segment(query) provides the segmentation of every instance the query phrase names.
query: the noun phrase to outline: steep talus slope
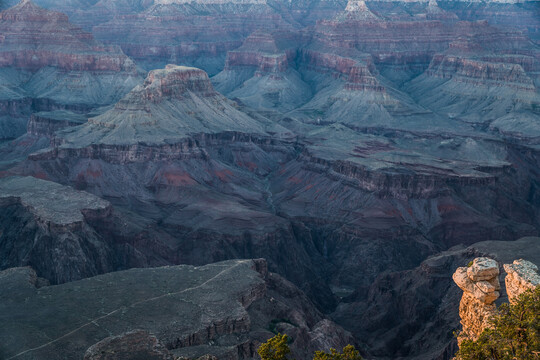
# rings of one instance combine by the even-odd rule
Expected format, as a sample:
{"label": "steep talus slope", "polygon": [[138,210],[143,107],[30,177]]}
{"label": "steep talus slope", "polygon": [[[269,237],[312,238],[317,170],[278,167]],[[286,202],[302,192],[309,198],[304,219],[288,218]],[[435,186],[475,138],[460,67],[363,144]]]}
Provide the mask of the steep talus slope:
{"label": "steep talus slope", "polygon": [[[5,359],[40,359],[91,358],[100,354],[95,348],[115,352],[122,349],[132,356],[138,356],[137,347],[143,342],[153,340],[154,346],[163,356],[173,353],[177,355],[200,356],[210,353],[228,359],[252,358],[259,343],[271,334],[268,330],[269,324],[280,327],[280,316],[287,316],[291,326],[298,335],[293,337],[292,348],[297,355],[305,355],[321,343],[319,328],[324,327],[335,335],[324,345],[341,347],[352,339],[350,335],[322,316],[299,290],[285,280],[267,271],[265,260],[236,260],[208,265],[203,267],[181,266],[130,270],[108,274],[56,286],[37,286],[40,282],[32,268],[14,268],[0,272],[0,282],[4,291],[0,297],[2,323],[0,353]],[[273,303],[268,308],[264,303]]]}

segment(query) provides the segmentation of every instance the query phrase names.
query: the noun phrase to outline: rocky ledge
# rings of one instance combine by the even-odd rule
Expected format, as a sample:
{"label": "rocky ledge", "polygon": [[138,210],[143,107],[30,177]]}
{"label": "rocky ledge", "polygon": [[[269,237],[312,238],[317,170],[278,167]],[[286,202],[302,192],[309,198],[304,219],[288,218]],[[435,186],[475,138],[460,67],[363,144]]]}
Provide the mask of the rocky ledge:
{"label": "rocky ledge", "polygon": [[113,270],[111,248],[89,223],[93,221],[103,222],[111,215],[112,207],[108,202],[88,193],[75,190],[69,187],[31,177],[8,177],[0,180],[0,269],[28,265],[34,267],[40,276],[49,280],[53,283],[60,283],[75,280]]}
{"label": "rocky ledge", "polygon": [[[4,290],[0,296],[0,320],[3,325],[0,330],[0,354],[7,359],[63,359],[68,358],[111,359],[104,354],[113,352],[121,358],[130,359],[145,353],[147,359],[172,359],[177,356],[195,358],[208,354],[216,355],[220,358],[234,359],[253,358],[258,345],[273,335],[268,329],[283,330],[285,325],[289,334],[294,334],[291,346],[296,354],[301,355],[326,341],[325,345],[339,347],[351,340],[350,335],[322,316],[299,290],[286,281],[267,271],[265,260],[235,260],[198,267],[180,266],[122,271],[57,286],[36,287],[36,276],[31,268],[15,268],[0,272],[0,284]],[[323,335],[318,329],[322,327],[330,332]]]}

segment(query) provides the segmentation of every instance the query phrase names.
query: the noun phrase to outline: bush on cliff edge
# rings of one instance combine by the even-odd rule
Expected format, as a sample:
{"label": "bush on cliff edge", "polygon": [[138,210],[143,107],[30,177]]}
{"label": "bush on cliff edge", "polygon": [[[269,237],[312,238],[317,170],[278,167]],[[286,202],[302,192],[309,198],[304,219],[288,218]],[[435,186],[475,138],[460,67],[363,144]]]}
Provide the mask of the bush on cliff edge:
{"label": "bush on cliff edge", "polygon": [[514,305],[510,304],[503,304],[499,307],[498,312],[491,320],[492,327],[485,330],[476,341],[464,340],[461,344],[455,359],[464,360],[540,360],[540,287],[537,287],[534,291],[530,290],[522,294]]}

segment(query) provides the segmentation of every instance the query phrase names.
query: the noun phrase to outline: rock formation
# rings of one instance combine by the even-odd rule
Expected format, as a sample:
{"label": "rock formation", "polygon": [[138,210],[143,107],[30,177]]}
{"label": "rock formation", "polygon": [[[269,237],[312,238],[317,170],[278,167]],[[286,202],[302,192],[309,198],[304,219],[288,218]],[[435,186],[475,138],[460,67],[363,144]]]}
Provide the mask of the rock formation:
{"label": "rock formation", "polygon": [[97,38],[105,42],[120,45],[127,54],[150,70],[160,67],[168,63],[180,63],[203,68],[212,75],[222,70],[227,52],[240,46],[245,39],[257,29],[268,31],[279,29],[292,29],[291,25],[265,1],[172,1],[156,2],[137,15],[122,16],[97,26],[92,30]]}
{"label": "rock formation", "polygon": [[[366,346],[371,356],[375,358],[445,359],[451,359],[457,348],[456,338],[453,333],[461,328],[459,313],[460,302],[464,292],[452,281],[452,275],[458,267],[468,263],[479,257],[488,257],[494,259],[500,264],[510,262],[514,259],[524,257],[535,263],[540,263],[540,237],[528,237],[513,241],[491,241],[479,242],[467,247],[458,245],[449,250],[431,256],[416,267],[410,270],[391,272],[380,276],[368,287],[356,289],[353,293],[345,296],[338,307],[332,315],[333,319],[347,328],[359,339],[367,339]],[[504,300],[504,290],[502,290],[500,300]]]}
{"label": "rock formation", "polygon": [[[0,351],[5,358],[25,356],[34,359],[48,359],[83,358],[88,360],[105,359],[133,359],[144,355],[146,359],[172,359],[176,357],[196,358],[211,353],[221,359],[242,359],[254,357],[257,346],[273,335],[268,329],[272,326],[282,327],[281,319],[287,319],[288,333],[297,334],[291,346],[295,355],[311,354],[321,342],[339,349],[352,340],[350,335],[321,315],[300,291],[291,284],[267,272],[265,260],[235,260],[198,267],[180,266],[121,271],[61,285],[36,287],[36,276],[31,268],[14,268],[0,272],[0,283],[3,290],[0,296]],[[329,332],[323,335],[319,330],[322,326]]]}
{"label": "rock formation", "polygon": [[100,116],[89,119],[88,124],[82,127],[67,130],[58,136],[64,148],[83,148],[96,144],[111,145],[144,144],[160,145],[180,143],[191,135],[241,132],[247,134],[257,134],[269,137],[268,132],[285,134],[287,130],[270,122],[253,118],[237,110],[235,104],[214,90],[206,73],[199,69],[173,65],[169,65],[164,69],[150,71],[143,85],[136,87],[110,110]]}
{"label": "rock formation", "polygon": [[42,278],[46,278],[54,284],[75,280],[114,270],[112,245],[96,232],[94,227],[97,222],[102,226],[111,215],[112,207],[110,203],[93,195],[51,182],[29,177],[8,177],[0,179],[0,231],[2,238],[0,245],[0,269],[21,266],[32,266]]}
{"label": "rock formation", "polygon": [[458,343],[466,338],[476,340],[485,328],[489,326],[490,319],[496,311],[495,301],[499,296],[500,285],[498,277],[499,273],[499,268],[496,261],[488,258],[474,258],[472,265],[468,267],[461,267],[457,269],[453,276],[454,281],[464,292],[459,308],[459,314],[461,318],[462,332],[458,339]]}
{"label": "rock formation", "polygon": [[[476,340],[483,331],[490,326],[489,320],[496,312],[496,306],[494,302],[499,296],[500,285],[498,277],[499,273],[498,263],[494,260],[485,257],[475,258],[471,266],[458,268],[453,276],[454,281],[464,292],[460,303],[459,312],[463,329],[458,338],[458,344],[465,339]],[[515,303],[520,294],[528,290],[532,290],[540,285],[540,276],[537,272],[538,267],[530,261],[519,259],[510,264],[505,264],[504,268],[507,273],[505,280],[506,290],[510,303]]]}
{"label": "rock formation", "polygon": [[293,67],[294,57],[297,53],[286,41],[281,50],[271,34],[258,31],[248,37],[242,46],[237,49],[228,52],[224,70],[212,78],[213,83],[216,84],[216,89],[231,98],[238,99],[244,104],[256,109],[265,110],[275,110],[285,112],[296,108],[306,103],[311,98],[311,89],[302,79],[300,74]]}
{"label": "rock formation", "polygon": [[24,133],[30,110],[37,111],[47,111],[61,109],[69,109],[79,112],[87,111],[92,108],[110,104],[116,102],[141,80],[135,65],[118,47],[105,46],[94,40],[92,35],[71,24],[65,14],[40,8],[31,1],[24,0],[17,5],[0,13],[0,78],[2,82],[0,89],[0,108],[7,108],[0,118],[0,138],[14,138]]}
{"label": "rock formation", "polygon": [[338,18],[342,17],[346,19],[352,19],[366,21],[374,21],[379,18],[369,10],[364,0],[349,0],[345,9],[345,13],[338,16]]}
{"label": "rock formation", "polygon": [[504,268],[507,274],[505,278],[506,290],[510,303],[515,303],[516,301],[522,293],[528,290],[533,290],[540,285],[540,276],[538,273],[538,267],[530,261],[519,259],[521,260],[516,260],[511,264],[504,264]]}

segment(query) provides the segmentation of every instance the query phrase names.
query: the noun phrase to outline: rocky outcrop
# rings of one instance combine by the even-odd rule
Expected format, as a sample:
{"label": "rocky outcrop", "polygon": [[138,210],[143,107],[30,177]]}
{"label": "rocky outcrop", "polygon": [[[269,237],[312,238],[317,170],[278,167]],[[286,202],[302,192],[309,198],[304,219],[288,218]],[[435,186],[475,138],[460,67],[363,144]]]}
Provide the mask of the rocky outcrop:
{"label": "rocky outcrop", "polygon": [[273,274],[267,273],[265,260],[235,260],[198,267],[190,266],[178,266],[122,271],[56,286],[44,286],[37,289],[29,280],[32,270],[28,268],[17,268],[0,272],[0,283],[4,291],[0,295],[0,319],[3,325],[0,331],[0,350],[7,358],[24,354],[35,359],[83,358],[87,360],[106,359],[131,359],[138,358],[168,360],[178,357],[195,358],[208,354],[230,359],[248,359],[254,357],[257,346],[273,335],[268,329],[278,324],[282,316],[290,316],[288,332],[296,331],[304,336],[294,337],[291,346],[293,352],[304,351],[303,345],[322,335],[318,330],[322,321],[332,333],[316,339],[317,344],[321,343],[340,348],[351,341],[350,335],[323,317],[296,287]]}
{"label": "rocky outcrop", "polygon": [[452,277],[454,281],[464,292],[459,308],[459,314],[461,318],[462,332],[459,336],[458,340],[458,344],[465,339],[469,339],[476,340],[485,328],[489,327],[490,318],[495,314],[496,310],[495,300],[499,297],[500,285],[498,277],[499,273],[499,268],[496,261],[488,258],[475,258],[471,266],[458,268]]}
{"label": "rocky outcrop", "polygon": [[269,132],[285,134],[288,130],[264,119],[254,118],[236,109],[235,104],[214,90],[206,73],[198,68],[169,65],[164,69],[154,70],[149,73],[143,85],[136,87],[110,110],[99,116],[89,119],[87,124],[72,131],[64,131],[57,141],[61,146],[59,151],[69,151],[69,149],[90,149],[100,145],[113,146],[159,145],[173,147],[177,144],[185,143],[190,136],[201,134],[235,133],[254,134],[264,137],[269,137]]}
{"label": "rocky outcrop", "polygon": [[107,202],[93,195],[54,183],[29,177],[7,177],[0,180],[0,233],[2,237],[0,244],[0,269],[21,266],[32,266],[40,276],[49,280],[54,284],[72,281],[114,270],[114,264],[111,245],[100,236],[89,222],[105,223],[112,212],[112,206]]}
{"label": "rocky outcrop", "polygon": [[[490,319],[496,312],[496,306],[494,302],[499,296],[500,285],[498,277],[499,273],[498,263],[491,259],[482,257],[473,259],[471,266],[458,268],[453,276],[454,281],[464,292],[459,309],[463,329],[458,338],[458,344],[465,339],[476,340],[483,331],[491,326]],[[510,303],[514,303],[523,292],[534,289],[540,285],[540,276],[537,272],[538,267],[530,261],[519,259],[510,264],[505,264],[504,268],[507,273],[505,280],[506,290]]]}
{"label": "rocky outcrop", "polygon": [[[418,266],[409,270],[389,272],[378,277],[366,287],[357,288],[353,293],[345,296],[331,317],[360,339],[365,339],[369,355],[374,358],[402,358],[419,360],[452,359],[457,347],[454,331],[460,328],[459,305],[464,292],[452,281],[452,275],[456,269],[480,257],[488,257],[496,260],[499,264],[511,262],[512,259],[524,257],[535,263],[540,263],[540,237],[528,237],[513,241],[491,241],[479,242],[467,247],[460,245],[429,257]],[[504,301],[505,292],[503,287],[499,301]],[[502,279],[505,274],[498,275]]]}
{"label": "rocky outcrop", "polygon": [[84,360],[131,360],[135,354],[139,357],[150,360],[175,360],[174,356],[162,345],[156,337],[143,330],[134,330],[118,336],[112,336],[104,339],[90,347],[84,354]]}
{"label": "rocky outcrop", "polygon": [[511,264],[504,264],[504,270],[506,271],[507,275],[505,279],[506,289],[510,303],[515,303],[521,294],[528,290],[533,290],[540,285],[540,276],[538,273],[538,267],[530,261],[519,259],[521,260],[516,260]]}
{"label": "rocky outcrop", "polygon": [[379,18],[369,10],[364,0],[349,0],[346,7],[344,12],[336,17],[341,20],[345,19],[348,20],[352,19],[363,21],[375,21]]}

